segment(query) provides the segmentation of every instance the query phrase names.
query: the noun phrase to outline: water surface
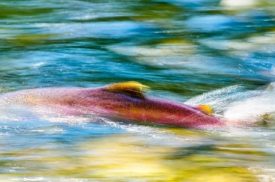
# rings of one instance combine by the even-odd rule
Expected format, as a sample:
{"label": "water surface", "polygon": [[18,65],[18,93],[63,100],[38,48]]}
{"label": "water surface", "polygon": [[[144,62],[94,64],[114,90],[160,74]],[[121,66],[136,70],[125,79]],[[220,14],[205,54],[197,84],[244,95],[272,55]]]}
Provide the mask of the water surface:
{"label": "water surface", "polygon": [[[0,93],[31,88],[68,86],[93,87],[121,81],[136,80],[148,85],[152,90],[147,94],[194,105],[202,103],[212,104],[219,115],[228,117],[253,116],[249,109],[252,104],[264,110],[272,109],[275,98],[273,90],[266,87],[275,80],[275,30],[274,15],[275,3],[271,0],[244,0],[240,3],[233,0],[146,0],[127,1],[123,0],[73,0],[69,1],[59,0],[1,0],[0,7]],[[0,180],[5,181],[224,181],[275,181],[275,130],[272,117],[267,126],[232,128],[221,130],[200,131],[177,128],[168,128],[156,126],[146,126],[109,121],[103,118],[96,120],[84,118],[52,118],[32,115],[31,111],[23,111],[16,108],[0,108]],[[248,109],[235,111],[236,103]],[[247,98],[253,98],[251,102],[237,102]]]}

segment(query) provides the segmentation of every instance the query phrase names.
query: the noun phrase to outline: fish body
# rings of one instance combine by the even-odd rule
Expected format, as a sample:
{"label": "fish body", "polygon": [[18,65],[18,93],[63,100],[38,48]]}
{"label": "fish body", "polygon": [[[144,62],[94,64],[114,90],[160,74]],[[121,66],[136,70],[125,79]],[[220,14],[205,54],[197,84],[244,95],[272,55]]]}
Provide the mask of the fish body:
{"label": "fish body", "polygon": [[17,104],[33,107],[38,107],[43,106],[44,108],[67,115],[95,115],[110,118],[114,118],[127,121],[144,123],[148,123],[181,127],[194,128],[202,128],[210,126],[219,126],[224,125],[220,120],[213,116],[205,113],[205,108],[204,106],[196,108],[183,104],[159,99],[149,98],[144,95],[144,91],[148,87],[137,82],[126,82],[109,85],[105,87],[95,88],[47,88],[26,90],[9,93],[0,96],[0,103]]}

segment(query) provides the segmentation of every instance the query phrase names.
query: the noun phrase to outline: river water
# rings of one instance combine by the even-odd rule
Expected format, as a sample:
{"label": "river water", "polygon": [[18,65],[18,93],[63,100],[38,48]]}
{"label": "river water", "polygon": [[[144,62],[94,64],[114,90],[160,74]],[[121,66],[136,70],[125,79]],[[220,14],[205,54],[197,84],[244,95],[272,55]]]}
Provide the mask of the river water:
{"label": "river water", "polygon": [[159,97],[193,105],[204,103],[213,105],[217,115],[227,118],[244,120],[250,122],[264,117],[265,122],[256,126],[234,127],[218,130],[196,130],[120,123],[102,118],[96,122],[91,118],[50,118],[50,116],[34,116],[31,111],[16,110],[16,105],[12,108],[0,107],[0,181],[143,181],[232,181],[275,181],[275,121],[274,117],[275,93],[274,89],[275,71],[275,4],[273,0],[190,0],[119,0],[115,1],[109,0],[0,0],[0,92],[4,93],[31,88],[48,87],[94,87],[116,82],[134,80],[152,87],[148,95]]}

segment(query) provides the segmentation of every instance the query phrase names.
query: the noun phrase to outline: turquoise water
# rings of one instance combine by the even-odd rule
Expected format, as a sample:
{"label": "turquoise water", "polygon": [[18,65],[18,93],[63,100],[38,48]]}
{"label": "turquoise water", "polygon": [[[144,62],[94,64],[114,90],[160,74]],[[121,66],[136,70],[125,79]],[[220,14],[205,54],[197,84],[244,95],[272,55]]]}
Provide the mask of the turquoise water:
{"label": "turquoise water", "polygon": [[274,113],[275,97],[272,85],[275,79],[275,3],[271,0],[245,0],[241,2],[230,0],[150,0],[146,1],[76,0],[69,1],[43,0],[1,0],[0,5],[0,93],[31,88],[71,86],[94,87],[116,82],[132,80],[141,82],[151,87],[149,95],[194,105],[202,103],[212,104],[218,115],[228,118],[247,118],[250,122],[263,113],[271,114],[267,124],[254,127],[229,128],[225,130],[204,131],[188,130],[180,128],[168,128],[121,123],[103,118],[95,122],[92,118],[51,118],[51,116],[36,116],[29,110],[18,110],[16,106],[9,108],[0,107],[0,181],[7,181],[269,181],[275,181],[275,144]]}

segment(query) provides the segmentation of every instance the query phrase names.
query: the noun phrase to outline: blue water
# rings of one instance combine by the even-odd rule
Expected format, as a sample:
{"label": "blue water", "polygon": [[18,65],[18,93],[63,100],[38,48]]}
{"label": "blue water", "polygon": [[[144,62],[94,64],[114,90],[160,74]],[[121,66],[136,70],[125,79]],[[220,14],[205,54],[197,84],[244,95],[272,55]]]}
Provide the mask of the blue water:
{"label": "blue water", "polygon": [[241,127],[234,127],[223,130],[202,131],[139,125],[107,120],[106,118],[63,118],[38,115],[31,110],[17,107],[16,103],[9,108],[0,104],[0,181],[275,181],[275,157],[274,102],[275,98],[272,84],[275,80],[275,28],[274,15],[275,3],[271,0],[244,0],[239,2],[232,0],[150,0],[146,1],[76,0],[69,1],[43,0],[1,0],[0,8],[0,93],[4,93],[31,88],[50,87],[95,87],[116,82],[134,80],[150,86],[151,90],[146,94],[193,105],[204,103],[211,104],[219,116],[231,118],[246,118],[250,122],[266,111],[270,115],[267,126]]}

